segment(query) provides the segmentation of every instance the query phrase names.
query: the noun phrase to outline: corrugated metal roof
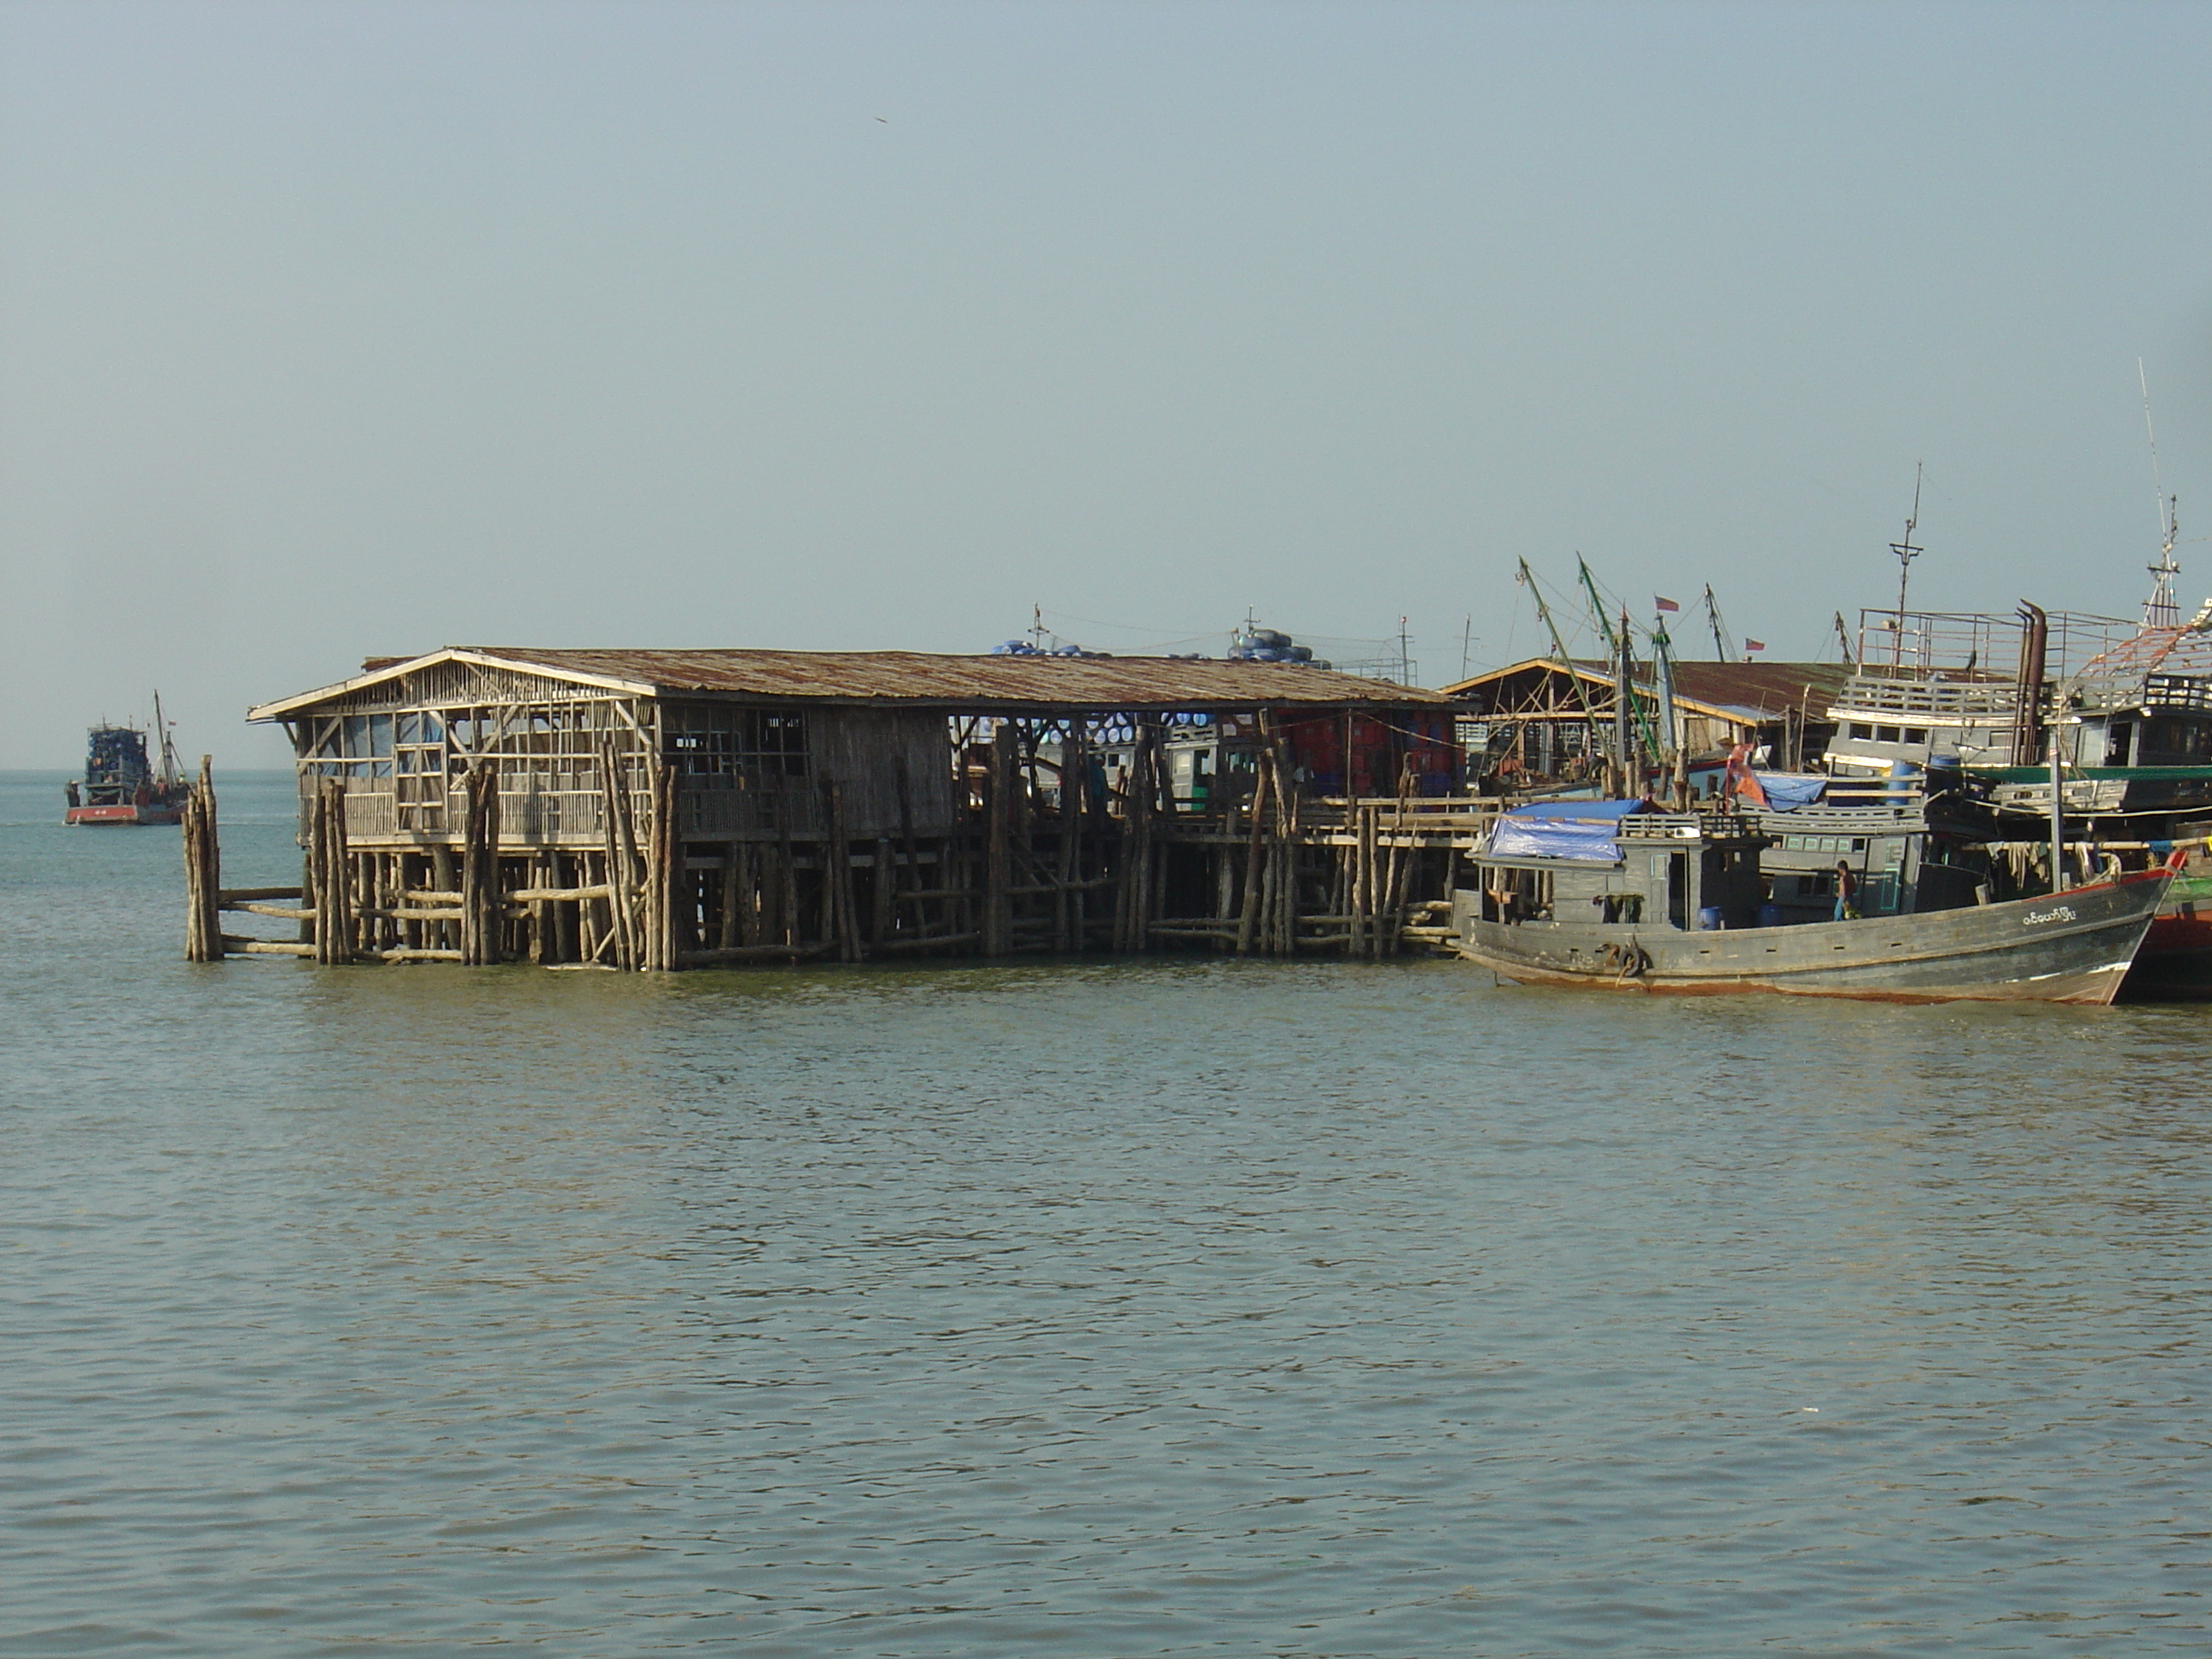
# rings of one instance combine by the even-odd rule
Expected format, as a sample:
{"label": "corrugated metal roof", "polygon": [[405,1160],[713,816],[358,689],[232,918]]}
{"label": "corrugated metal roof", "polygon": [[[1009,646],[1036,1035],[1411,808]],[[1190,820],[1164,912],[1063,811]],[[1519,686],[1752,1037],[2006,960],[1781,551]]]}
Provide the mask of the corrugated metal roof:
{"label": "corrugated metal roof", "polygon": [[[1852,676],[1853,670],[1841,664],[1772,662],[1741,663],[1689,660],[1674,664],[1677,697],[1721,712],[1773,718],[1802,707],[1823,714]],[[1532,659],[1447,686],[1444,690],[1460,697],[1505,678],[1534,670],[1561,671],[1556,659]],[[1595,659],[1577,659],[1573,665],[1582,678],[1610,683],[1611,665]],[[1650,665],[1640,662],[1637,669],[1637,684],[1648,689],[1651,683]]]}
{"label": "corrugated metal roof", "polygon": [[1704,702],[1754,709],[1773,716],[1805,706],[1813,713],[1822,714],[1852,677],[1853,670],[1841,664],[1771,662],[1746,663],[1681,660],[1674,664],[1675,684],[1680,695]]}
{"label": "corrugated metal roof", "polygon": [[708,693],[757,697],[975,708],[978,710],[1061,709],[1154,711],[1299,706],[1445,706],[1444,695],[1322,669],[1256,662],[1132,657],[1081,658],[1006,655],[944,655],[909,652],[832,653],[738,649],[584,649],[480,647],[450,648],[416,658],[370,658],[359,678],[255,708],[249,719],[268,719],[443,659],[489,662],[658,694]]}

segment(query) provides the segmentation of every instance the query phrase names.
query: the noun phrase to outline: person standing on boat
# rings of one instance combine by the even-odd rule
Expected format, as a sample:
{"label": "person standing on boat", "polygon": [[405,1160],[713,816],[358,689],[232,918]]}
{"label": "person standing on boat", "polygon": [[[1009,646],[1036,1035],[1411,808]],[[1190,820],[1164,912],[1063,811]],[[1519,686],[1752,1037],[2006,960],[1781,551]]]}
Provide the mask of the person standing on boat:
{"label": "person standing on boat", "polygon": [[1846,860],[1839,860],[1835,867],[1835,901],[1832,920],[1838,921],[1858,919],[1860,914],[1856,903],[1859,881]]}

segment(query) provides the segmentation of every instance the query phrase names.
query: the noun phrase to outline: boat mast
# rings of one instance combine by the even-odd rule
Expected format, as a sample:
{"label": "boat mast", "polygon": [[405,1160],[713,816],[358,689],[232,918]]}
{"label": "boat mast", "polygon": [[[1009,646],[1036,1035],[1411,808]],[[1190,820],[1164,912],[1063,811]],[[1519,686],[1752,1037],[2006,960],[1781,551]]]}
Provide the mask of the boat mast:
{"label": "boat mast", "polygon": [[1896,616],[1893,665],[1901,666],[1905,617],[1910,562],[1925,550],[1914,544],[1912,539],[1920,507],[1924,462],[1917,462],[1914,503],[1905,527],[1905,534],[1901,542],[1889,544],[1890,550],[1898,558],[1900,565],[1900,582]]}
{"label": "boat mast", "polygon": [[[1680,740],[1679,714],[1675,699],[1672,644],[1662,616],[1655,605],[1655,620],[1651,637],[1657,717],[1663,737],[1659,764],[1669,772],[1675,810],[1686,810],[1686,759]],[[1711,601],[1710,586],[1705,591]]]}
{"label": "boat mast", "polygon": [[2142,608],[2142,625],[2145,629],[2175,627],[2179,622],[2172,581],[2179,568],[2172,556],[2178,536],[2178,497],[2165,494],[2160,472],[2143,361],[2138,358],[2138,371],[2154,481],[2154,506],[2160,527],[2161,544],[2159,562],[2146,568],[2154,578],[2153,592]]}
{"label": "boat mast", "polygon": [[164,716],[159,692],[154,694],[155,722],[160,742],[160,778],[164,790],[173,788],[181,781],[181,772],[169,726]]}
{"label": "boat mast", "polygon": [[1613,690],[1613,755],[1619,775],[1617,794],[1626,798],[1635,756],[1633,722],[1632,654],[1628,618],[1624,608],[1620,630],[1614,629],[1586,562],[1577,551],[1578,578],[1590,602],[1592,616],[1606,640]]}
{"label": "boat mast", "polygon": [[1726,662],[1735,660],[1736,653],[1732,641],[1729,638],[1711,587],[1708,582],[1704,588],[1704,601],[1717,653],[1717,660]]}
{"label": "boat mast", "polygon": [[1595,713],[1580,673],[1565,647],[1549,606],[1524,556],[1520,561],[1516,581],[1528,587],[1533,596],[1537,613],[1546,627],[1556,659],[1568,680],[1584,717],[1585,730],[1589,732],[1588,741],[1595,744],[1596,733],[1589,728],[1594,724]]}

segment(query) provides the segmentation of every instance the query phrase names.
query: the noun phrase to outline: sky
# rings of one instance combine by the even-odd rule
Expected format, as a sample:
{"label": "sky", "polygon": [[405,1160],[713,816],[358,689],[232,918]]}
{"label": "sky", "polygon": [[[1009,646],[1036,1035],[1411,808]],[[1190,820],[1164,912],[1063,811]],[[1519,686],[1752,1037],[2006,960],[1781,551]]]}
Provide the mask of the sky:
{"label": "sky", "polygon": [[71,769],[93,719],[140,713],[159,687],[185,750],[237,768],[283,763],[282,735],[242,723],[247,706],[343,678],[366,657],[464,644],[985,650],[1032,621],[1095,649],[1215,649],[1244,617],[1325,642],[1410,636],[1425,684],[1543,649],[1517,562],[1564,599],[1579,555],[1641,617],[1664,593],[1693,618],[1705,586],[1771,659],[1834,658],[1832,615],[1895,601],[1897,540],[1924,464],[1913,604],[2009,613],[2016,602],[2133,616],[2160,540],[2137,362],[2148,380],[2163,487],[2179,495],[2185,607],[2212,585],[2212,6],[2145,4],[1007,3],[317,3],[0,0],[0,767]]}

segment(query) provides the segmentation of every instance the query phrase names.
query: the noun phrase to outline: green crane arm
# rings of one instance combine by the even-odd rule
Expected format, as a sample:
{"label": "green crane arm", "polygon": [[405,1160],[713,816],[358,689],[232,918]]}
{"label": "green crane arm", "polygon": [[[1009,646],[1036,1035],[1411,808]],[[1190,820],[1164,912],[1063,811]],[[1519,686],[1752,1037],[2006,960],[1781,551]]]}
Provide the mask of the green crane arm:
{"label": "green crane arm", "polygon": [[1623,688],[1635,727],[1644,746],[1655,763],[1662,757],[1655,721],[1656,699],[1650,695],[1633,688],[1632,629],[1624,611],[1617,631],[1585,560],[1577,553],[1578,575],[1605,635],[1614,662],[1619,663],[1626,657],[1631,670],[1629,684]]}

